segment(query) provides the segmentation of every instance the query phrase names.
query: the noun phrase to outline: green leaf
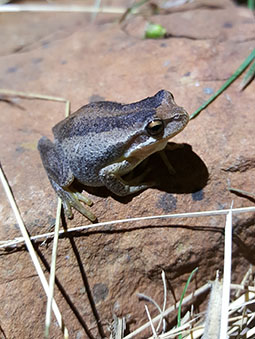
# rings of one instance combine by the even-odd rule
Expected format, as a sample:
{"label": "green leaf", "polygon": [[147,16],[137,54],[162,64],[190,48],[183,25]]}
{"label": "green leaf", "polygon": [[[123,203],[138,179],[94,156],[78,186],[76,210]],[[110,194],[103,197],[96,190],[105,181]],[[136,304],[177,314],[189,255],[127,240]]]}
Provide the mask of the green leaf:
{"label": "green leaf", "polygon": [[154,39],[164,38],[164,37],[166,33],[166,29],[162,26],[158,24],[149,23],[147,26],[145,33],[145,38]]}

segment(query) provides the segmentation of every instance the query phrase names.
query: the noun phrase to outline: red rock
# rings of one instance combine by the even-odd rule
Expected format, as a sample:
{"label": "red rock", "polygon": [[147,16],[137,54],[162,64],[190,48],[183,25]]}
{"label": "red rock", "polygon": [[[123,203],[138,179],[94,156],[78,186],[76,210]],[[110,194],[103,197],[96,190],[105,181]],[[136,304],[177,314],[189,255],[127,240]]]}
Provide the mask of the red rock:
{"label": "red rock", "polygon": [[[254,47],[254,22],[249,10],[232,6],[216,10],[201,9],[152,17],[154,22],[163,24],[174,37],[163,40],[142,40],[129,29],[125,32],[115,23],[89,24],[87,15],[59,15],[54,22],[52,14],[4,14],[4,23],[12,22],[12,28],[6,36],[6,45],[2,43],[0,66],[0,87],[25,92],[32,92],[67,98],[71,101],[73,111],[85,104],[95,95],[110,100],[129,103],[151,95],[162,88],[172,91],[177,102],[192,113],[221,86],[251,52]],[[60,239],[57,263],[57,279],[84,323],[78,320],[57,287],[56,298],[72,338],[85,337],[84,322],[97,339],[99,334],[84,284],[85,276],[102,325],[108,337],[107,324],[112,321],[113,314],[128,317],[130,331],[147,320],[143,302],[139,302],[136,293],[141,292],[151,296],[161,305],[163,301],[161,274],[163,268],[178,300],[192,268],[199,267],[196,281],[198,287],[215,276],[215,270],[223,268],[224,216],[187,219],[157,220],[118,225],[84,232],[67,239]],[[91,197],[95,203],[92,209],[100,221],[114,220],[123,218],[228,208],[234,199],[234,207],[252,206],[252,201],[232,194],[227,189],[229,179],[232,186],[254,192],[255,166],[254,127],[255,123],[254,108],[255,104],[254,81],[242,93],[237,90],[241,80],[237,80],[195,120],[191,121],[184,131],[172,140],[178,143],[185,143],[184,147],[167,153],[178,174],[169,176],[157,154],[151,160],[153,174],[159,181],[159,187],[147,190],[133,197],[118,200],[103,189],[91,191]],[[31,234],[45,233],[55,220],[56,197],[48,181],[35,146],[41,135],[51,136],[51,127],[64,117],[64,104],[35,100],[12,99],[14,105],[0,101],[1,163],[11,186],[25,223]],[[44,330],[46,298],[27,252],[21,246],[11,251],[1,251],[0,318],[1,331],[9,338],[41,338]],[[249,263],[253,263],[254,239],[254,214],[234,215],[233,281],[239,282]],[[21,236],[7,200],[1,189],[1,241]],[[52,242],[37,249],[45,260],[50,263]],[[67,224],[69,228],[89,223],[86,219],[75,212],[75,218]],[[61,335],[54,318],[50,335],[57,339]],[[169,290],[168,306],[175,301]],[[29,30],[29,37],[18,33]],[[64,27],[57,26],[58,22],[67,22]],[[75,256],[75,247],[81,261]],[[22,45],[17,37],[26,41]]]}

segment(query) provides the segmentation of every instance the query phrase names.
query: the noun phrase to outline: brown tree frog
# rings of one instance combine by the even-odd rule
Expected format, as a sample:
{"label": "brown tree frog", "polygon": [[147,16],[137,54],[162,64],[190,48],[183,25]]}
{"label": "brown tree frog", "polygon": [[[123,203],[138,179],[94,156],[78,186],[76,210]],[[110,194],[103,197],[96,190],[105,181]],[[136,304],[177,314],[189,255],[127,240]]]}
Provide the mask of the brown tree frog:
{"label": "brown tree frog", "polygon": [[71,207],[73,207],[92,221],[96,220],[95,216],[81,204],[80,200],[89,205],[93,204],[90,200],[70,187],[74,179],[87,186],[105,186],[112,192],[120,196],[127,195],[151,187],[152,183],[125,182],[122,177],[133,169],[146,158],[152,154],[162,150],[166,147],[168,140],[181,131],[189,121],[189,115],[184,109],[176,105],[172,94],[165,90],[161,90],[153,96],[131,104],[122,104],[114,102],[103,101],[87,104],[53,127],[54,143],[44,136],[38,141],[38,148],[43,164],[53,188],[61,199],[67,216],[71,219],[72,215]]}

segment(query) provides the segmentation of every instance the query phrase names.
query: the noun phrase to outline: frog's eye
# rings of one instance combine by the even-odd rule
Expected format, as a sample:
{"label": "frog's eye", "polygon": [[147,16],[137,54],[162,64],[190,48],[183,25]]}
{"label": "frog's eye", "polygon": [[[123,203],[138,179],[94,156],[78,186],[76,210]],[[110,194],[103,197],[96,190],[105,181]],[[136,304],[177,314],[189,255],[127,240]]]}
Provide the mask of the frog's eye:
{"label": "frog's eye", "polygon": [[154,120],[147,124],[146,129],[149,135],[153,136],[157,136],[157,135],[161,134],[164,129],[164,124],[162,120],[159,119],[155,120]]}

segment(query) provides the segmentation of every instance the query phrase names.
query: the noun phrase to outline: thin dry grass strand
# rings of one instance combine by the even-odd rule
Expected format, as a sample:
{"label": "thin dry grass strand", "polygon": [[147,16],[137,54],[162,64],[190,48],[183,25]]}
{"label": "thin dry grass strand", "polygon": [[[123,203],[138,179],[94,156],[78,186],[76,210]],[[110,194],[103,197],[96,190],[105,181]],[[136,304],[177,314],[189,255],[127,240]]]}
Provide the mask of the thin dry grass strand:
{"label": "thin dry grass strand", "polygon": [[255,327],[251,328],[246,334],[246,338],[254,338],[255,336]]}
{"label": "thin dry grass strand", "polygon": [[5,89],[0,89],[0,93],[3,94],[10,96],[18,97],[26,99],[35,99],[51,101],[62,102],[68,102],[70,101],[64,98],[46,95],[35,93],[28,93],[20,91],[9,90]]}
{"label": "thin dry grass strand", "polygon": [[224,339],[227,338],[228,324],[228,317],[229,305],[230,295],[231,273],[232,250],[232,206],[226,218],[225,234],[224,253],[224,267],[223,280],[222,297],[221,314],[220,335],[220,339]]}
{"label": "thin dry grass strand", "polygon": [[151,303],[158,309],[159,313],[163,312],[162,311],[160,307],[156,301],[150,297],[142,293],[137,293],[137,295],[139,299],[147,301]]}
{"label": "thin dry grass strand", "polygon": [[[21,232],[26,245],[34,265],[40,280],[47,296],[49,295],[49,287],[45,276],[41,267],[38,259],[32,244],[28,233],[22,219],[17,205],[15,201],[9,185],[7,180],[2,169],[1,162],[0,164],[0,178],[5,191],[7,197],[10,203],[11,207],[13,211]],[[54,299],[52,301],[52,307],[58,323],[65,336],[68,337],[68,331],[64,324],[61,314],[56,303]]]}
{"label": "thin dry grass strand", "polygon": [[[236,310],[255,303],[255,292],[246,292],[245,294],[241,296],[236,300],[231,303],[229,308],[231,313],[232,310]],[[247,301],[248,300],[250,301]]]}
{"label": "thin dry grass strand", "polygon": [[18,4],[7,4],[5,5],[0,5],[0,12],[77,12],[94,13],[96,10],[98,13],[113,14],[121,14],[125,13],[126,9],[127,8],[119,7],[113,7],[103,6],[97,9],[93,6],[81,6],[77,5],[59,4],[60,5],[54,4]]}
{"label": "thin dry grass strand", "polygon": [[[187,304],[189,302],[193,299],[206,292],[210,287],[209,283],[207,283],[183,299],[182,304],[183,305]],[[162,316],[165,317],[167,316],[178,308],[179,304],[179,302],[177,302],[176,305],[174,305],[168,308],[163,312],[151,320],[154,323],[158,321],[159,321]],[[150,322],[148,322],[146,323],[134,331],[123,338],[124,339],[128,339],[133,338],[140,333],[150,326]],[[180,329],[181,328],[178,328],[178,332]]]}
{"label": "thin dry grass strand", "polygon": [[[203,334],[204,330],[204,327],[202,326],[197,326],[191,329],[187,330],[186,330],[182,332],[182,335],[185,336],[185,339],[198,339],[198,338],[200,339],[202,334]],[[174,338],[173,336],[172,338]],[[207,339],[209,339],[208,337]]]}
{"label": "thin dry grass strand", "polygon": [[0,93],[8,96],[12,96],[21,98],[26,99],[33,99],[50,101],[61,102],[66,103],[65,113],[65,117],[67,117],[70,113],[70,102],[68,99],[46,95],[35,93],[30,93],[19,91],[10,90],[4,89],[0,89]]}
{"label": "thin dry grass strand", "polygon": [[190,311],[190,315],[191,319],[193,318],[195,313],[194,312],[194,306],[192,303]]}
{"label": "thin dry grass strand", "polygon": [[53,247],[52,252],[52,257],[50,273],[49,284],[49,293],[47,303],[45,322],[45,337],[48,338],[49,336],[49,332],[51,320],[51,317],[52,303],[54,295],[55,276],[56,268],[56,262],[58,243],[58,237],[60,224],[61,204],[62,206],[61,200],[62,199],[58,198],[57,210],[56,215],[56,221],[54,233]]}
{"label": "thin dry grass strand", "polygon": [[155,338],[157,338],[157,334],[152,321],[147,305],[145,305],[145,308],[149,321],[152,331],[154,339]]}
{"label": "thin dry grass strand", "polygon": [[[228,214],[230,210],[228,209],[223,210],[215,210],[199,212],[182,213],[176,214],[161,215],[157,215],[145,217],[140,217],[124,219],[103,222],[95,224],[85,225],[73,228],[66,230],[60,230],[58,234],[63,234],[69,232],[79,232],[90,229],[95,229],[95,228],[124,223],[142,221],[152,220],[159,219],[184,218],[201,217],[207,216],[224,215]],[[20,237],[13,240],[7,240],[5,244],[0,245],[0,248],[8,247],[10,246],[14,246],[20,243],[24,242],[24,239]],[[232,210],[232,213],[244,213],[255,212],[255,207],[246,207],[244,208],[236,208]],[[37,240],[46,238],[50,238],[54,236],[54,232],[49,232],[31,237],[31,240]],[[175,227],[175,225],[162,225],[162,227]],[[150,227],[154,227],[151,224]]]}
{"label": "thin dry grass strand", "polygon": [[94,3],[94,12],[92,12],[91,17],[92,22],[94,22],[98,13],[99,13],[101,2],[101,0],[95,0]]}
{"label": "thin dry grass strand", "polygon": [[[255,292],[255,287],[253,286],[247,286],[243,285],[243,281],[241,284],[235,284],[231,283],[230,287],[232,288],[230,289],[234,289],[241,293],[243,291],[251,292]],[[236,294],[235,297],[237,297]]]}
{"label": "thin dry grass strand", "polygon": [[[235,297],[238,298],[240,295],[242,290],[245,289],[245,285],[247,281],[248,281],[252,274],[252,265],[250,265],[249,268],[246,273],[242,280],[242,282],[241,282],[239,290],[236,291]],[[232,287],[232,284],[231,285]]]}
{"label": "thin dry grass strand", "polygon": [[[167,289],[166,282],[165,273],[162,269],[162,273],[161,275],[163,284],[163,288],[164,296],[163,305],[161,314],[165,311],[167,299]],[[164,333],[166,329],[166,322],[163,316],[162,316],[158,324],[156,331],[158,333],[162,322],[163,320],[162,331]]]}

